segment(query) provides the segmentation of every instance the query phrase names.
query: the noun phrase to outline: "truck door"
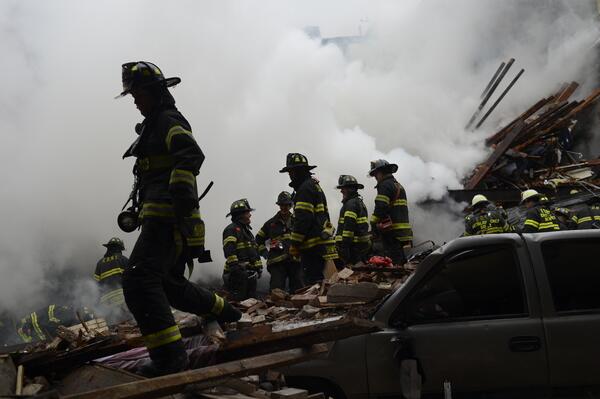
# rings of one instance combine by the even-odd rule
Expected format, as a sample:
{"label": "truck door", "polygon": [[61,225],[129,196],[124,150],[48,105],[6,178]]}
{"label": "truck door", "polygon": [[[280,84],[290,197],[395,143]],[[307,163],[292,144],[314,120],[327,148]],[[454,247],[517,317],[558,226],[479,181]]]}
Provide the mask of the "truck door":
{"label": "truck door", "polygon": [[533,285],[533,275],[523,248],[520,255],[513,245],[480,247],[451,254],[445,257],[423,277],[400,303],[390,320],[390,329],[370,335],[367,339],[367,359],[370,397],[400,397],[400,362],[408,357],[416,359],[423,378],[423,395],[443,393],[443,381],[451,381],[453,392],[490,392],[528,391],[527,398],[539,396],[548,386],[547,363],[543,330],[537,293],[530,294],[524,287]]}
{"label": "truck door", "polygon": [[555,396],[580,396],[591,397],[600,392],[600,232],[587,229],[587,233],[581,232],[554,234],[535,238],[539,243],[537,247],[541,256],[535,260],[536,274],[540,279],[540,291],[544,317],[544,324],[548,345],[550,380]]}

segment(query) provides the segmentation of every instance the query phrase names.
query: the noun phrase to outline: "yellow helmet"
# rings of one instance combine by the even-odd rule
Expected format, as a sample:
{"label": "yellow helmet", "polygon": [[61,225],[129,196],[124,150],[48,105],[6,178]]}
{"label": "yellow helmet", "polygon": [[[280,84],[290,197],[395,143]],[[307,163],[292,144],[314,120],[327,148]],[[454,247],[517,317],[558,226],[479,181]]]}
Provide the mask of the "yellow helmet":
{"label": "yellow helmet", "polygon": [[521,193],[521,203],[523,203],[527,200],[535,197],[539,197],[540,195],[540,193],[533,189],[529,189],[524,191]]}
{"label": "yellow helmet", "polygon": [[476,194],[472,199],[471,206],[473,207],[483,202],[489,202],[489,201],[486,196],[480,194]]}

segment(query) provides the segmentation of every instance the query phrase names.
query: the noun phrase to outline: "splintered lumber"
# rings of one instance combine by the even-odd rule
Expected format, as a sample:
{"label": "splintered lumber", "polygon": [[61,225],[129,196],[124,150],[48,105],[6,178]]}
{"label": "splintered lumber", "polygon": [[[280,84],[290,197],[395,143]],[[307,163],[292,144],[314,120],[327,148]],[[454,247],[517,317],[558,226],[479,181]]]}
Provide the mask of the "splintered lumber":
{"label": "splintered lumber", "polygon": [[294,323],[287,322],[281,325],[279,330],[274,329],[271,333],[260,332],[235,339],[228,339],[215,354],[218,362],[226,361],[297,347],[333,341],[367,333],[378,331],[379,327],[374,322],[356,318],[339,316],[317,321],[309,321]]}
{"label": "splintered lumber", "polygon": [[191,384],[208,383],[212,381],[219,381],[226,377],[231,377],[255,374],[263,370],[280,367],[303,361],[311,357],[327,352],[327,345],[314,345],[308,348],[298,348],[230,362],[155,378],[127,383],[84,393],[66,396],[65,399],[114,399],[155,398],[184,391],[185,387]]}
{"label": "splintered lumber", "polygon": [[486,145],[490,146],[498,143],[502,141],[505,137],[511,130],[518,121],[526,121],[530,117],[547,105],[555,100],[555,96],[551,96],[540,100],[527,110],[520,115],[514,120],[492,136],[486,139]]}
{"label": "splintered lumber", "polygon": [[511,131],[496,148],[485,163],[481,165],[477,171],[465,185],[465,189],[470,190],[474,189],[489,172],[492,167],[497,161],[510,147],[516,138],[523,129],[525,125],[523,121],[519,121],[514,126]]}
{"label": "splintered lumber", "polygon": [[308,391],[303,389],[293,388],[285,388],[280,390],[271,392],[271,399],[304,399],[308,398]]}
{"label": "splintered lumber", "polygon": [[568,84],[564,90],[562,90],[555,101],[556,103],[560,103],[568,100],[570,96],[574,93],[579,86],[580,85],[576,82],[570,82],[572,83]]}
{"label": "splintered lumber", "polygon": [[359,302],[361,301],[368,302],[372,301],[381,297],[378,284],[371,282],[360,282],[356,284],[335,284],[330,287],[327,293],[327,299],[328,303],[336,303]]}

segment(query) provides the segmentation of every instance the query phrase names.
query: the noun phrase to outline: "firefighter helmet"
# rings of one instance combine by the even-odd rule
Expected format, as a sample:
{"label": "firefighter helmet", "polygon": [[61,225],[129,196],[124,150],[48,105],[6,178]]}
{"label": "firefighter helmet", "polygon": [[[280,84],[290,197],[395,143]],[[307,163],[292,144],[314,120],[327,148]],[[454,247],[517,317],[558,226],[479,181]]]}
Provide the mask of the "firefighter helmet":
{"label": "firefighter helmet", "polygon": [[121,250],[125,250],[125,247],[123,242],[120,238],[116,237],[113,237],[106,243],[102,245],[108,248],[117,248]]}
{"label": "firefighter helmet", "polygon": [[240,214],[249,211],[254,211],[254,209],[250,207],[249,203],[247,199],[241,199],[236,201],[235,201],[231,204],[230,208],[230,212],[226,215],[226,217],[239,215]]}
{"label": "firefighter helmet", "polygon": [[357,180],[354,176],[348,175],[340,175],[338,180],[338,184],[335,188],[340,189],[344,187],[350,187],[358,189],[363,189],[364,187],[365,186],[357,182]]}
{"label": "firefighter helmet", "polygon": [[157,84],[162,84],[166,87],[171,87],[177,85],[182,80],[178,77],[165,78],[162,72],[158,66],[152,63],[144,61],[139,61],[137,62],[129,62],[122,65],[122,76],[123,90],[116,98],[122,97],[130,93],[133,89],[138,88],[145,87]]}
{"label": "firefighter helmet", "polygon": [[309,170],[316,168],[316,166],[310,165],[309,166],[307,158],[303,154],[297,153],[288,153],[286,159],[286,166],[279,171],[281,173],[285,173],[294,168],[306,168]]}
{"label": "firefighter helmet", "polygon": [[485,203],[489,203],[489,201],[486,196],[485,196],[481,194],[476,194],[472,199],[471,206],[474,207],[478,205],[484,205]]}
{"label": "firefighter helmet", "polygon": [[524,191],[521,193],[521,204],[528,200],[541,197],[540,196],[540,193],[533,189],[529,189]]}
{"label": "firefighter helmet", "polygon": [[286,191],[282,191],[278,196],[276,204],[279,205],[291,205],[293,204],[292,197],[290,193]]}
{"label": "firefighter helmet", "polygon": [[398,169],[398,165],[396,164],[390,163],[386,160],[382,159],[377,159],[379,160],[371,161],[370,166],[370,170],[368,174],[368,176],[374,176],[374,172],[378,170],[381,170],[385,172],[391,173],[395,173]]}

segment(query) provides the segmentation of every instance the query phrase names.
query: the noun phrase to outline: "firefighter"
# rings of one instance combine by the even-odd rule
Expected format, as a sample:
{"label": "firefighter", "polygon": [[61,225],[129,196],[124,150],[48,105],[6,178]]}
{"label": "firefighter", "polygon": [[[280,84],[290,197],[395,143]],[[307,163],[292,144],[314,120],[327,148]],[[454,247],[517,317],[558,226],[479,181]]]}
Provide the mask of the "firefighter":
{"label": "firefighter", "polygon": [[465,231],[463,236],[494,234],[505,233],[513,231],[513,229],[508,222],[508,217],[503,208],[493,205],[484,195],[478,194],[472,198],[471,207],[473,212],[465,218]]}
{"label": "firefighter", "polygon": [[[17,333],[23,342],[28,343],[36,341],[42,341],[54,338],[58,326],[62,325],[67,327],[80,323],[77,317],[76,311],[72,307],[52,304],[45,308],[33,312],[21,319],[17,324]],[[84,309],[83,313],[88,320],[94,318]]]}
{"label": "firefighter", "polygon": [[286,191],[282,191],[278,196],[276,203],[279,207],[279,211],[272,218],[265,222],[261,229],[256,233],[256,241],[258,245],[259,252],[267,261],[267,269],[270,274],[270,290],[279,289],[285,290],[288,283],[290,292],[293,293],[304,286],[301,266],[297,258],[291,257],[289,253],[290,241],[290,233],[292,225],[292,216],[291,209],[293,205],[291,194]]}
{"label": "firefighter", "polygon": [[121,310],[125,303],[122,286],[122,274],[127,267],[129,260],[122,253],[125,249],[123,241],[117,237],[113,237],[106,243],[102,245],[106,248],[106,252],[102,258],[98,262],[95,269],[94,278],[98,283],[100,291],[100,306],[109,310]]}
{"label": "firefighter", "polygon": [[375,207],[371,219],[371,229],[374,239],[381,242],[384,254],[392,259],[393,264],[401,265],[406,262],[404,247],[410,247],[412,243],[412,229],[410,224],[406,192],[402,185],[392,175],[398,170],[398,166],[382,159],[371,162],[370,176],[375,178],[377,182],[377,195],[375,199]]}
{"label": "firefighter", "polygon": [[225,287],[232,295],[233,299],[240,301],[256,296],[256,291],[257,281],[262,274],[262,264],[258,250],[258,246],[256,242],[250,226],[252,209],[246,199],[240,199],[231,204],[230,211],[226,216],[231,216],[232,223],[227,226],[223,232],[223,247],[224,255],[226,259],[223,276]]}
{"label": "firefighter", "polygon": [[289,153],[286,158],[286,166],[281,169],[279,173],[288,173],[291,181],[289,185],[294,189],[293,199],[294,203],[294,215],[291,232],[289,254],[295,257],[299,255],[306,282],[310,284],[323,280],[324,274],[325,262],[334,260],[338,258],[335,246],[334,229],[330,219],[325,195],[318,182],[312,175],[311,170],[317,167],[308,164],[307,157],[299,153]]}
{"label": "firefighter", "polygon": [[134,315],[148,349],[151,361],[140,369],[140,373],[151,377],[180,371],[186,368],[188,361],[180,332],[171,312],[171,306],[186,312],[212,317],[219,321],[237,321],[242,314],[219,296],[188,281],[184,276],[186,264],[191,268],[195,257],[201,262],[210,260],[209,252],[204,250],[204,224],[200,217],[196,179],[205,157],[195,140],[188,122],[175,106],[175,101],[167,88],[180,83],[180,78],[166,78],[157,66],[149,62],[140,61],[122,64],[123,96],[131,94],[138,109],[145,119],[135,127],[138,137],[126,152],[123,158],[132,156],[136,158],[134,169],[136,184],[131,197],[134,201],[135,210],[139,210],[139,220],[141,232],[131,254],[129,265],[123,275],[123,287],[125,300],[130,311]]}
{"label": "firefighter", "polygon": [[522,232],[525,233],[535,233],[542,232],[559,231],[560,227],[557,219],[553,212],[546,206],[540,203],[540,200],[543,196],[534,189],[530,189],[521,193],[521,204],[524,204],[527,210],[524,225]]}
{"label": "firefighter", "polygon": [[361,196],[357,191],[365,186],[357,182],[356,178],[350,175],[341,175],[338,180],[338,186],[335,188],[340,189],[342,196],[342,207],[340,211],[337,230],[336,241],[336,245],[339,257],[343,265],[354,264],[366,258],[371,248],[371,238],[369,232],[369,224],[367,210]]}
{"label": "firefighter", "polygon": [[600,198],[593,196],[588,202],[572,216],[572,222],[576,225],[575,229],[579,230],[588,229],[595,229],[600,228]]}

